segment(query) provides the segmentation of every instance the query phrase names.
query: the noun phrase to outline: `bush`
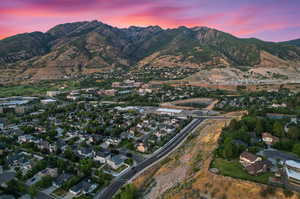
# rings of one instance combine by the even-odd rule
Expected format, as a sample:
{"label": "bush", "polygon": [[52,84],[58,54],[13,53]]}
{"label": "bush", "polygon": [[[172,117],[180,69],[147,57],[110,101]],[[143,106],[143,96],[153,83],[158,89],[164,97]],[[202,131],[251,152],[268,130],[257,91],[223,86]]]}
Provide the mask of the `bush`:
{"label": "bush", "polygon": [[283,192],[285,196],[289,198],[293,196],[294,194],[292,191],[285,189]]}
{"label": "bush", "polygon": [[136,188],[131,184],[128,185],[122,188],[120,193],[115,196],[114,199],[137,199],[138,197],[138,192]]}

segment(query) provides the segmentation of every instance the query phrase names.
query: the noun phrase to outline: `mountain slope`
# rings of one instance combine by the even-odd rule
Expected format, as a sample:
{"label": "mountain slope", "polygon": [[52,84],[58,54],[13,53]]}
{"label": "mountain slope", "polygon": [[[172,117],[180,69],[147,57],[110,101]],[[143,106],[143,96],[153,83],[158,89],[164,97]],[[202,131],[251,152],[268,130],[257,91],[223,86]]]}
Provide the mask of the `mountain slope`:
{"label": "mountain slope", "polygon": [[253,67],[257,66],[264,67],[265,62],[267,66],[277,67],[282,65],[289,67],[299,63],[300,57],[300,48],[282,43],[265,42],[257,39],[241,39],[229,34],[213,29],[205,27],[197,27],[193,28],[181,27],[173,29],[163,29],[157,26],[141,27],[131,27],[123,29],[116,28],[97,21],[85,22],[80,22],[63,24],[55,26],[45,33],[37,32],[17,35],[0,41],[0,68],[8,70],[15,69],[19,74],[11,80],[22,79],[31,79],[35,80],[48,79],[55,79],[67,76],[73,76],[85,73],[91,69],[96,70],[103,68],[145,66],[168,67],[208,67],[213,68],[224,67],[242,67],[240,66]]}
{"label": "mountain slope", "polygon": [[29,33],[21,34],[1,40],[0,41],[0,64],[15,62],[19,60],[23,60],[31,58],[35,56],[46,54],[49,50],[49,43],[53,38],[51,35],[42,33],[43,32],[32,32],[34,33]]}
{"label": "mountain slope", "polygon": [[296,39],[294,40],[287,41],[285,42],[280,42],[284,44],[292,45],[300,47],[300,39]]}

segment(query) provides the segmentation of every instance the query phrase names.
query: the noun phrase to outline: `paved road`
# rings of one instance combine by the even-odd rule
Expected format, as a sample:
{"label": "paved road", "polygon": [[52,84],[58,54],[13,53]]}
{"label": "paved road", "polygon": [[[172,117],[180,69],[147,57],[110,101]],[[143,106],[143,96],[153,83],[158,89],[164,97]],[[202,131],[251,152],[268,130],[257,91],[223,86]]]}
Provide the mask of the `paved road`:
{"label": "paved road", "polygon": [[126,172],[117,178],[105,189],[103,191],[96,194],[95,199],[111,199],[116,192],[131,179],[137,174],[147,167],[156,162],[160,159],[165,156],[170,152],[184,140],[203,120],[204,119],[195,119],[171,140],[166,144],[158,151],[149,158],[140,163],[136,166],[130,169]]}

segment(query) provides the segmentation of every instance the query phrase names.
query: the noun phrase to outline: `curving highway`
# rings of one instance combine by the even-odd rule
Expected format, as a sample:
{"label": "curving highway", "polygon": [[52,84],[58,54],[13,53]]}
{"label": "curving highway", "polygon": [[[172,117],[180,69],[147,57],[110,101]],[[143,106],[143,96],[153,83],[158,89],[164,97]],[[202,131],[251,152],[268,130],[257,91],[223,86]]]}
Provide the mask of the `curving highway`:
{"label": "curving highway", "polygon": [[102,191],[97,193],[94,198],[97,199],[111,199],[118,190],[129,181],[134,178],[137,174],[141,172],[146,168],[160,160],[163,157],[167,155],[174,149],[193,131],[204,119],[205,118],[201,119],[195,119],[191,122],[184,128],[173,138],[166,144],[160,149],[154,153],[151,157],[145,160],[134,167],[133,167],[113,180],[111,184]]}

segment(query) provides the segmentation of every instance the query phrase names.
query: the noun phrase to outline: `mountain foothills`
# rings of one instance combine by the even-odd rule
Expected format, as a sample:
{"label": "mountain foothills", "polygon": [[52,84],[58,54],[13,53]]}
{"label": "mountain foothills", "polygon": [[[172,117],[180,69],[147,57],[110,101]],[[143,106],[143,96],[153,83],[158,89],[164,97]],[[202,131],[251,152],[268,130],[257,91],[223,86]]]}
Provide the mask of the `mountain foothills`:
{"label": "mountain foothills", "polygon": [[91,73],[118,67],[132,69],[140,69],[146,66],[157,67],[179,67],[198,68],[203,71],[216,70],[236,70],[240,73],[251,75],[254,79],[260,76],[268,77],[272,74],[277,74],[289,78],[299,78],[300,62],[300,53],[299,40],[281,43],[267,42],[252,38],[248,39],[241,39],[229,34],[213,29],[205,27],[197,27],[193,28],[181,27],[174,29],[163,29],[157,26],[141,27],[132,27],[121,29],[107,25],[98,21],[90,22],[80,22],[57,25],[45,33],[39,32],[20,34],[4,39],[0,41],[0,83],[19,82],[27,80],[36,81],[47,79],[57,79]]}
{"label": "mountain foothills", "polygon": [[300,47],[300,39],[294,39],[296,40],[285,41],[287,42],[282,42],[283,44],[294,45]]}

